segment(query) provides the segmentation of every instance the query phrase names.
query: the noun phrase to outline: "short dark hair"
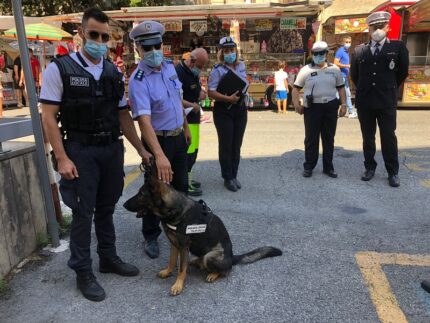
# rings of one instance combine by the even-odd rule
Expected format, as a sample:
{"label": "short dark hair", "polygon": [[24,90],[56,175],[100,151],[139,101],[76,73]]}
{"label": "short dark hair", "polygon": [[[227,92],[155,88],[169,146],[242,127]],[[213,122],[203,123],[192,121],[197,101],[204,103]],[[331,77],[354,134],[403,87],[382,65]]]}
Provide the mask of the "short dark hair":
{"label": "short dark hair", "polygon": [[85,11],[82,20],[82,26],[85,27],[89,19],[92,18],[101,23],[108,23],[109,21],[109,17],[102,11],[96,8],[90,8],[86,10]]}

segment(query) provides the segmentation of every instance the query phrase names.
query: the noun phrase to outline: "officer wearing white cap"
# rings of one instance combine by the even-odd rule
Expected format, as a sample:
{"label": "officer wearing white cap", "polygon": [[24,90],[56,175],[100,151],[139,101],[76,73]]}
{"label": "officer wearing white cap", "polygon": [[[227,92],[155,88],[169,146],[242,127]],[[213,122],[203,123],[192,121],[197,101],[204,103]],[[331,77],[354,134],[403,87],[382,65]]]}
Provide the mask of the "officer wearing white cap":
{"label": "officer wearing white cap", "polygon": [[[187,193],[188,187],[187,160],[187,148],[191,139],[182,104],[181,94],[182,84],[179,80],[172,61],[164,60],[162,48],[162,37],[165,31],[164,26],[156,21],[143,21],[131,31],[130,36],[135,42],[141,59],[137,68],[130,77],[129,90],[129,95],[133,117],[138,121],[142,135],[142,139],[148,147],[150,152],[154,155],[159,179],[167,183],[172,182],[173,187],[178,190]],[[142,218],[142,230],[145,240],[145,251],[151,259],[158,257],[159,251],[157,239],[161,232],[157,218],[152,214],[146,214]]]}
{"label": "officer wearing white cap", "polygon": [[[338,92],[342,104],[339,115],[344,116],[346,112],[344,81],[339,68],[333,64],[327,63],[328,44],[323,41],[316,41],[312,48],[312,62],[301,69],[298,74],[295,82],[292,94],[294,105],[297,113],[304,114],[305,134],[305,157],[303,177],[312,177],[312,172],[317,163],[319,154],[319,137],[321,136],[323,148],[323,172],[330,177],[336,178],[338,174],[334,172],[333,162],[334,138],[336,130],[339,105]],[[303,99],[304,107],[300,104],[299,97],[299,92],[302,88],[304,91]]]}
{"label": "officer wearing white cap", "polygon": [[236,92],[229,96],[218,92],[217,88],[224,75],[230,70],[234,72],[246,82],[246,68],[244,63],[239,60],[237,45],[233,37],[222,37],[219,43],[220,48],[217,55],[218,61],[210,73],[208,84],[208,93],[211,98],[215,100],[213,115],[219,142],[219,160],[221,168],[221,173],[224,180],[224,184],[227,189],[234,192],[241,188],[241,184],[237,179],[238,169],[240,161],[240,152],[243,138],[247,122],[247,108],[241,98],[247,93],[240,93]]}
{"label": "officer wearing white cap", "polygon": [[366,21],[369,27],[370,42],[356,47],[353,53],[351,63],[351,77],[356,86],[356,106],[360,123],[363,140],[363,147],[365,171],[361,178],[365,182],[373,178],[377,164],[374,158],[376,150],[375,140],[376,124],[378,124],[380,131],[382,153],[388,175],[389,186],[397,187],[401,184],[398,175],[399,167],[397,141],[395,133],[396,125],[396,111],[399,87],[408,75],[409,58],[407,49],[402,41],[390,40],[386,36],[389,29],[390,14],[386,12],[374,12],[367,17]]}

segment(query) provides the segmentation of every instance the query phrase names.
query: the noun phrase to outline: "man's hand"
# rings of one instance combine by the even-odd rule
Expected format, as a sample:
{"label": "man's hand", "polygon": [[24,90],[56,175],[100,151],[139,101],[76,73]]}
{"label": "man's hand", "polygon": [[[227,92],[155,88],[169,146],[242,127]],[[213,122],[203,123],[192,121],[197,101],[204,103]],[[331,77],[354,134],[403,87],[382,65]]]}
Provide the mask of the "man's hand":
{"label": "man's hand", "polygon": [[197,103],[195,103],[191,106],[193,107],[193,111],[196,113],[199,113],[201,108],[200,109],[200,105]]}
{"label": "man's hand", "polygon": [[152,154],[148,151],[146,149],[142,148],[140,152],[139,150],[139,154],[142,159],[142,163],[145,165],[149,166],[150,164],[150,159],[152,156]]}
{"label": "man's hand", "polygon": [[304,107],[302,105],[298,104],[299,105],[295,105],[295,109],[296,113],[300,114],[301,116],[304,112]]}
{"label": "man's hand", "polygon": [[346,114],[347,109],[346,108],[346,104],[342,104],[340,109],[339,114],[340,117],[344,117]]}
{"label": "man's hand", "polygon": [[62,177],[67,180],[72,180],[79,177],[79,175],[77,169],[75,165],[68,157],[63,157],[65,158],[57,158],[58,166],[58,172],[61,176]]}
{"label": "man's hand", "polygon": [[236,91],[236,92],[229,96],[228,97],[228,102],[234,104],[235,104],[239,101],[240,97],[239,94],[238,96],[239,91]]}
{"label": "man's hand", "polygon": [[163,153],[163,155],[156,158],[156,163],[157,169],[158,179],[164,182],[165,183],[170,183],[173,179],[173,173],[170,162],[169,161],[165,155]]}
{"label": "man's hand", "polygon": [[189,146],[191,145],[192,139],[190,129],[187,127],[184,128],[184,133],[187,144]]}
{"label": "man's hand", "polygon": [[19,78],[16,74],[15,77],[16,84],[17,82],[19,85]]}

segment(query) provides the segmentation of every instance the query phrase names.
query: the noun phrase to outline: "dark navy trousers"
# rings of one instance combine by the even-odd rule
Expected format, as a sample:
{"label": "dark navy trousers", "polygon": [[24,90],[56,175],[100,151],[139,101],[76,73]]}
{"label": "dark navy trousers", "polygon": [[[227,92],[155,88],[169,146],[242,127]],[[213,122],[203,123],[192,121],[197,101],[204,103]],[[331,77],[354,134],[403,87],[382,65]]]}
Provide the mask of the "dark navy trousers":
{"label": "dark navy trousers", "polygon": [[92,261],[90,253],[92,223],[94,219],[96,236],[98,241],[97,252],[100,258],[106,258],[110,259],[116,257],[115,232],[113,221],[114,208],[122,193],[124,182],[124,148],[122,140],[120,140],[108,145],[98,146],[91,146],[69,141],[64,144],[67,155],[74,163],[80,176],[72,180],[60,179],[60,190],[64,203],[72,209],[73,215],[70,234],[70,247],[71,255],[67,265],[78,273],[92,271]]}
{"label": "dark navy trousers", "polygon": [[[187,157],[187,151],[188,147],[186,141],[184,133],[183,132],[177,136],[171,136],[165,137],[161,136],[157,136],[160,145],[171,165],[173,173],[173,180],[171,184],[175,189],[187,195],[188,189],[188,180]],[[148,241],[157,239],[162,232],[159,224],[160,222],[159,218],[153,214],[147,214],[142,217],[142,232],[144,239]]]}

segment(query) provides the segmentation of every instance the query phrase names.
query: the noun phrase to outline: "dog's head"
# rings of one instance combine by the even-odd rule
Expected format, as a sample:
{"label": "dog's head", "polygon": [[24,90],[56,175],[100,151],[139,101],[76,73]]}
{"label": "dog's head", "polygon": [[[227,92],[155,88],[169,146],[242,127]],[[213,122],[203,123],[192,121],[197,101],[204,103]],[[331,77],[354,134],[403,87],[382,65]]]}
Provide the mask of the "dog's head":
{"label": "dog's head", "polygon": [[144,185],[139,190],[139,192],[124,203],[124,207],[131,212],[138,212],[143,216],[148,213],[154,214],[162,219],[165,218],[172,218],[177,214],[181,214],[185,204],[189,203],[187,198],[181,193],[175,190],[174,188],[158,179],[156,165],[154,159],[151,159],[150,166],[145,166]]}

